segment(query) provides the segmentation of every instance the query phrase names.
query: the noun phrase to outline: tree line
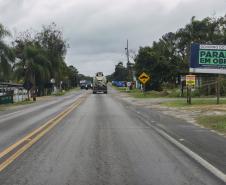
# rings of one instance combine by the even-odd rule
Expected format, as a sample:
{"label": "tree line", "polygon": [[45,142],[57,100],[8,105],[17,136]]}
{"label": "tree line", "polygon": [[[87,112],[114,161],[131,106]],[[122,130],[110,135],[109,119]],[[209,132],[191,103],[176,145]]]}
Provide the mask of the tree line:
{"label": "tree line", "polygon": [[65,61],[65,57],[67,50],[69,46],[67,42],[63,37],[62,31],[58,29],[56,23],[51,24],[46,26],[43,26],[41,31],[34,33],[28,30],[19,34],[10,46],[6,43],[5,38],[11,36],[10,32],[0,23],[0,81],[6,82],[9,81],[23,83],[26,88],[32,92],[33,96],[40,95],[38,96],[45,95],[51,92],[53,83],[57,86],[64,89],[76,87],[78,80],[78,70],[74,66],[70,65],[68,66]]}
{"label": "tree line", "polygon": [[[162,84],[170,84],[174,85],[176,83],[178,76],[189,73],[189,65],[190,47],[191,43],[210,44],[226,44],[226,15],[219,17],[207,17],[203,19],[199,20],[193,16],[188,24],[174,32],[169,32],[163,35],[158,41],[154,41],[151,46],[140,47],[138,53],[135,55],[134,60],[135,64],[133,68],[136,74],[137,78],[143,71],[151,75],[152,79],[149,85],[152,89],[161,90]],[[125,71],[127,68],[126,67],[122,68],[120,62],[115,68],[115,72],[111,75],[112,79],[119,78],[124,80],[128,78],[128,73],[120,73],[120,75],[116,75],[122,70]],[[123,74],[123,77],[119,76]]]}

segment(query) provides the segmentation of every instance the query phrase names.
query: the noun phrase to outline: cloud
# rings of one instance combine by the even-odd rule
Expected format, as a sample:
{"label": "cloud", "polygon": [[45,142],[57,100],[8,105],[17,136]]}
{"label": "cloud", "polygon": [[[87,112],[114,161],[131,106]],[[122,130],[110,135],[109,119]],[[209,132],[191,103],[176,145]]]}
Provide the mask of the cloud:
{"label": "cloud", "polygon": [[32,27],[36,30],[39,30],[43,24],[48,24],[54,21],[63,30],[64,34],[70,45],[66,59],[69,64],[72,64],[78,68],[80,72],[91,75],[97,71],[103,70],[106,74],[113,72],[115,64],[120,60],[125,60],[124,51],[126,39],[129,39],[130,48],[137,51],[140,46],[151,45],[154,40],[158,40],[163,34],[170,31],[174,31],[188,23],[193,15],[198,18],[202,18],[216,14],[216,16],[221,16],[225,14],[226,0],[217,0],[219,1],[209,0],[202,1],[196,0],[105,0],[37,0],[0,0],[0,22],[11,30],[21,31]]}

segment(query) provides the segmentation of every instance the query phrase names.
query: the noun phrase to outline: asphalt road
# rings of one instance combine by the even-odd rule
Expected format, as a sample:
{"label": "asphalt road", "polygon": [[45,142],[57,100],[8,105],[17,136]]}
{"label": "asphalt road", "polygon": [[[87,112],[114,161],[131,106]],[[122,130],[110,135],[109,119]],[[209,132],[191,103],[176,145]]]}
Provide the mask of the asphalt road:
{"label": "asphalt road", "polygon": [[34,129],[39,127],[45,122],[56,115],[67,107],[75,100],[80,96],[86,92],[83,91],[78,91],[71,94],[64,96],[56,97],[52,97],[43,101],[38,102],[34,104],[30,104],[13,109],[8,109],[10,110],[0,112],[0,152],[6,147],[12,144],[25,135]]}
{"label": "asphalt road", "polygon": [[[213,175],[192,159],[157,133],[151,127],[146,124],[133,112],[121,102],[110,94],[90,94],[85,101],[65,118],[55,127],[5,169],[0,174],[0,185],[7,185],[211,185],[223,185],[224,183],[219,180]],[[51,116],[62,110],[72,102],[79,94],[76,94],[67,99],[62,98],[62,101],[51,104],[45,108],[32,111],[28,109],[25,111],[31,111],[32,116],[25,114],[18,116],[11,114],[12,118],[10,120],[10,115],[0,120],[0,145],[2,150],[7,145],[13,142],[26,132],[40,125]],[[15,133],[18,137],[12,137]]]}

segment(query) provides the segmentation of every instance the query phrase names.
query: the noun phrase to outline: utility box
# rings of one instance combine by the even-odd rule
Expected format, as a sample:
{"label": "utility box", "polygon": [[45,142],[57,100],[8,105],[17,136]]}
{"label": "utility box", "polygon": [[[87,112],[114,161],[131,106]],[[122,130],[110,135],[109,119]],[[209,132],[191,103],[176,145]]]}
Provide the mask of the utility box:
{"label": "utility box", "polygon": [[8,94],[0,96],[0,104],[6,104],[13,103],[13,95],[11,94]]}

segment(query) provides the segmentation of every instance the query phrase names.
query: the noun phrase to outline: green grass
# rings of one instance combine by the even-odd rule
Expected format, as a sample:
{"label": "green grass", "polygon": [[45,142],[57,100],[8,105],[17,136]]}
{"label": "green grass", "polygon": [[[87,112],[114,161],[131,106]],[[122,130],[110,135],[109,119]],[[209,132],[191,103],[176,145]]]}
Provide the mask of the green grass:
{"label": "green grass", "polygon": [[10,105],[17,105],[15,106],[20,105],[22,105],[31,104],[35,102],[31,100],[30,101],[26,100],[25,101],[17,102],[16,102]]}
{"label": "green grass", "polygon": [[[200,98],[193,98],[191,101],[191,105],[187,104],[187,102],[185,98],[176,100],[172,101],[164,102],[161,104],[169,107],[185,107],[192,106],[209,105],[216,105],[216,99],[212,99],[211,97],[211,99],[205,98],[206,99]],[[220,104],[226,104],[226,99],[221,99],[220,102]]]}
{"label": "green grass", "polygon": [[197,122],[201,125],[202,125],[207,128],[209,128],[215,130],[219,132],[226,133],[226,115],[213,115],[209,116],[201,116],[197,118]]}
{"label": "green grass", "polygon": [[120,92],[127,93],[131,96],[135,98],[165,98],[163,97],[168,98],[179,97],[179,91],[175,90],[177,89],[168,90],[164,90],[159,92],[160,91],[151,91],[143,92],[139,89],[135,89],[127,91],[127,88],[125,87],[117,87],[113,86],[114,88]]}
{"label": "green grass", "polygon": [[[210,105],[216,105],[216,98],[210,97],[196,97],[191,99],[192,103],[191,105],[187,104],[186,98],[185,97],[181,98],[180,95],[180,90],[178,89],[166,89],[162,91],[148,91],[144,93],[139,90],[140,89],[135,89],[128,91],[127,92],[125,87],[113,87],[120,92],[125,93],[135,98],[177,98],[177,100],[171,100],[164,102],[161,103],[162,105],[170,107],[187,107],[191,106]],[[226,104],[226,99],[221,98],[220,100],[220,104]],[[186,93],[187,92],[183,93],[186,94]]]}
{"label": "green grass", "polygon": [[66,93],[76,91],[80,90],[80,87],[76,87],[71,89],[70,89],[66,91]]}
{"label": "green grass", "polygon": [[62,96],[66,94],[66,91],[62,92],[58,92],[52,95],[55,96]]}
{"label": "green grass", "polygon": [[9,104],[4,104],[0,105],[0,111],[2,111],[8,108],[15,107],[16,106],[29,104],[34,103],[34,102],[30,100],[31,101],[26,100],[25,101],[17,102],[16,102],[12,104],[11,103]]}
{"label": "green grass", "polygon": [[142,93],[144,92],[137,91],[139,92],[131,92],[131,96],[135,98],[158,98],[163,97],[161,98],[165,97],[168,97],[168,95],[163,92],[152,91],[146,92]]}
{"label": "green grass", "polygon": [[80,88],[78,87],[71,89],[65,91],[65,90],[57,92],[57,93],[51,95],[56,96],[62,96],[68,93],[69,93],[80,90]]}

